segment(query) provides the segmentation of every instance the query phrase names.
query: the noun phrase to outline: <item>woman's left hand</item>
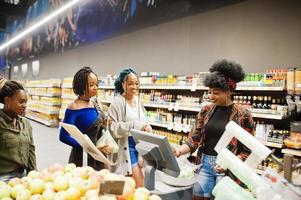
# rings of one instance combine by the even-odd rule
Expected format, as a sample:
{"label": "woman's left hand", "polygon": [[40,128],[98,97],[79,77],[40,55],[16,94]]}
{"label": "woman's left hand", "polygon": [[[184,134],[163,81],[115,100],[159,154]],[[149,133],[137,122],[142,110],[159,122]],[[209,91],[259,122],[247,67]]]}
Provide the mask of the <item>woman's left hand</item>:
{"label": "woman's left hand", "polygon": [[214,170],[218,173],[220,174],[225,172],[225,170],[221,167],[219,165],[215,165]]}
{"label": "woman's left hand", "polygon": [[111,154],[112,152],[112,148],[107,145],[106,145],[102,147],[98,147],[99,150],[104,154]]}

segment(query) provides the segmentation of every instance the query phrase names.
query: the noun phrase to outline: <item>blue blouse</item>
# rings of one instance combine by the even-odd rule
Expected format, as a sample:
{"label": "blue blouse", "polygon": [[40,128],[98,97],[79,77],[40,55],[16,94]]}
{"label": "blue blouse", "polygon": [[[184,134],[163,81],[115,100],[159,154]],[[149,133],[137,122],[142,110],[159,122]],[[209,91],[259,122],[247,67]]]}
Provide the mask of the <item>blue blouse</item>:
{"label": "blue blouse", "polygon": [[[76,110],[66,109],[64,118],[63,122],[66,123],[74,125],[82,132],[84,133],[85,130],[90,127],[97,118],[98,117],[98,113],[96,109],[92,107],[88,107],[90,108],[84,108]],[[79,144],[75,139],[71,137],[65,129],[61,127],[60,132],[59,138],[61,142],[62,142],[73,147],[80,148],[82,147]]]}

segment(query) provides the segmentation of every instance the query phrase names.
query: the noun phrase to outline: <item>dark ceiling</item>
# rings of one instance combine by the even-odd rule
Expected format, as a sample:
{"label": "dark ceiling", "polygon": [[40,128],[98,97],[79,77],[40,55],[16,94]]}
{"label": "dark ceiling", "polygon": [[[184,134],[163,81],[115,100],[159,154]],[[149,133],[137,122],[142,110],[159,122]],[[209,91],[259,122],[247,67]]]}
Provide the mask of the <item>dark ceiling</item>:
{"label": "dark ceiling", "polygon": [[26,16],[26,12],[29,6],[33,4],[36,0],[0,0],[0,31],[5,31],[6,25],[16,19],[23,18]]}

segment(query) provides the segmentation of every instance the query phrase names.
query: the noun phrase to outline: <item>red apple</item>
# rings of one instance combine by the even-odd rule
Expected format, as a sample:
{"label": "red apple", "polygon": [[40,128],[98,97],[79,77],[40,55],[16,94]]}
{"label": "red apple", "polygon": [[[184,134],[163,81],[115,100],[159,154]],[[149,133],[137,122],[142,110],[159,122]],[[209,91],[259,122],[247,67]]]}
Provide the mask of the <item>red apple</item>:
{"label": "red apple", "polygon": [[64,167],[60,164],[58,163],[54,163],[56,164],[51,165],[48,169],[49,172],[53,173],[57,171],[64,171]]}

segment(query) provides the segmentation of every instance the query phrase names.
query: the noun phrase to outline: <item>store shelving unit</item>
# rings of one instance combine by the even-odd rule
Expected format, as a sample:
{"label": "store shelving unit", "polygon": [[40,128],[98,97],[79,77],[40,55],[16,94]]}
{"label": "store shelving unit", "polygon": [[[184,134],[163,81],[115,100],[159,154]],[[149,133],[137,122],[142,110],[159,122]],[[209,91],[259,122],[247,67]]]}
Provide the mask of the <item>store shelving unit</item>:
{"label": "store shelving unit", "polygon": [[26,88],[30,97],[28,102],[26,114],[25,116],[30,119],[37,121],[47,126],[53,127],[57,127],[59,122],[58,117],[59,111],[61,104],[61,81],[58,79],[52,79],[48,80],[44,80],[26,81]]}

